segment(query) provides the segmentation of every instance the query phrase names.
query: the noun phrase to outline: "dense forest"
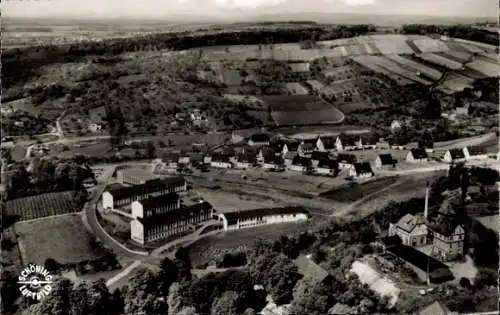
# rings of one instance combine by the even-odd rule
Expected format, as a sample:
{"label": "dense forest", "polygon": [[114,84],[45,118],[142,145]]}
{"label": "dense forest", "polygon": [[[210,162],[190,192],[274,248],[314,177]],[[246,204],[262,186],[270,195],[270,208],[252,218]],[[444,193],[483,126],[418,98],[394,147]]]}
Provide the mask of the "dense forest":
{"label": "dense forest", "polygon": [[449,37],[457,38],[489,44],[498,47],[500,38],[498,33],[494,33],[483,29],[478,29],[468,25],[438,25],[410,24],[408,25],[404,25],[401,29],[402,34],[410,34],[431,35],[436,34],[445,35]]}

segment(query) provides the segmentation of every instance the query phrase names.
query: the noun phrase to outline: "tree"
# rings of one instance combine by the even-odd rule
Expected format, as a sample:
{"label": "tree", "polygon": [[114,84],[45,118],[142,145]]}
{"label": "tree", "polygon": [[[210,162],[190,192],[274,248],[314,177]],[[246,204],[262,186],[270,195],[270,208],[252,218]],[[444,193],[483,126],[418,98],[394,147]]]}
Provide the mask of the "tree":
{"label": "tree", "polygon": [[44,265],[47,270],[52,274],[57,274],[61,265],[51,258],[47,258],[45,261]]}
{"label": "tree", "polygon": [[155,158],[156,156],[156,148],[153,142],[152,141],[148,141],[146,145],[146,154],[149,159]]}
{"label": "tree", "polygon": [[237,314],[238,293],[231,291],[226,291],[221,297],[215,300],[212,306],[211,311],[211,315],[232,315]]}
{"label": "tree", "polygon": [[166,257],[160,264],[160,271],[158,276],[160,291],[163,295],[168,295],[169,291],[171,285],[178,280],[178,270],[176,265],[173,261]]}
{"label": "tree", "polygon": [[165,300],[161,297],[159,295],[158,281],[151,271],[147,270],[141,270],[136,276],[132,278],[124,292],[124,310],[126,314],[139,314],[137,315],[158,314],[165,313],[167,310],[167,305]]}
{"label": "tree", "polygon": [[293,289],[296,283],[301,277],[297,268],[289,258],[281,254],[273,256],[268,255],[263,258],[264,264],[260,266],[261,271],[269,262],[266,260],[271,259],[272,261],[270,268],[266,271],[266,277],[262,279],[267,292],[272,296],[275,303],[279,305],[289,303],[293,297],[292,295]]}
{"label": "tree", "polygon": [[167,295],[168,313],[171,314],[177,314],[182,310],[185,305],[183,299],[181,295],[181,287],[179,283],[175,282],[176,283],[172,283],[169,289],[168,296]]}

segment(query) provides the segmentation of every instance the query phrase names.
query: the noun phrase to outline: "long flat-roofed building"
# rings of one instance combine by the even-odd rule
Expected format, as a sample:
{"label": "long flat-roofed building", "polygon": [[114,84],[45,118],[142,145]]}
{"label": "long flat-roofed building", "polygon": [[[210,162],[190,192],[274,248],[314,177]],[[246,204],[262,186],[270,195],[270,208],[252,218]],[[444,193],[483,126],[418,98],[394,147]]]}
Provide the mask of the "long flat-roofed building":
{"label": "long flat-roofed building", "polygon": [[238,229],[258,226],[268,224],[272,224],[302,221],[308,220],[309,216],[308,212],[301,207],[283,207],[281,208],[276,208],[254,209],[242,211],[229,212],[218,214],[219,219],[222,221],[224,230],[234,230]]}
{"label": "long flat-roofed building", "polygon": [[150,181],[159,179],[158,177],[152,173],[146,170],[138,169],[121,169],[116,172],[117,181],[124,184],[137,185],[144,184]]}
{"label": "long flat-roofed building", "polygon": [[186,207],[178,207],[175,201],[176,199],[173,193],[171,196],[161,196],[141,201],[134,202],[134,206],[133,214],[134,218],[131,222],[131,239],[141,244],[176,235],[182,234],[194,229],[196,225],[211,219],[213,214],[213,208],[209,203],[205,202],[199,203]]}
{"label": "long flat-roofed building", "polygon": [[117,187],[110,187],[103,192],[102,200],[103,209],[115,209],[130,205],[133,201],[142,200],[149,198],[174,192],[177,193],[185,192],[187,189],[187,182],[183,177],[177,176],[179,177],[172,177],[149,181],[144,184],[126,187],[125,186]]}

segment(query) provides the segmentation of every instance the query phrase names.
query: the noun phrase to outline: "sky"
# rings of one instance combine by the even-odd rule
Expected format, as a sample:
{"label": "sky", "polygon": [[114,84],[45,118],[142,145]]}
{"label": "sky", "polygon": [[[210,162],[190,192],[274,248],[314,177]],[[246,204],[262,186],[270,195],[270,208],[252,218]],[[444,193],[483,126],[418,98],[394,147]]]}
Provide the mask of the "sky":
{"label": "sky", "polygon": [[3,17],[33,17],[48,18],[52,17],[105,18],[166,18],[174,16],[203,16],[220,18],[239,17],[247,15],[278,14],[294,14],[303,12],[312,13],[345,13],[403,15],[421,15],[455,17],[497,17],[499,0],[83,0],[41,0],[35,1],[3,0],[1,4]]}

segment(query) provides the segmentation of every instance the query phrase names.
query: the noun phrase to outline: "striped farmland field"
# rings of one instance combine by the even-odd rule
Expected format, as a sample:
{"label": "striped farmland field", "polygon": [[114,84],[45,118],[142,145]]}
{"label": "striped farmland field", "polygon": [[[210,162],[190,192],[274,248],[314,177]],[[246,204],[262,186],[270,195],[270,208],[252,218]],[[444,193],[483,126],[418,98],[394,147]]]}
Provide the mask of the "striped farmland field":
{"label": "striped farmland field", "polygon": [[443,66],[451,70],[457,70],[462,68],[462,63],[457,62],[438,55],[433,53],[426,53],[424,54],[418,54],[417,57],[427,61],[438,65]]}
{"label": "striped farmland field", "polygon": [[457,51],[450,51],[452,50],[444,52],[443,52],[439,54],[439,55],[448,59],[456,61],[462,63],[468,61],[472,54],[468,53],[469,52]]}
{"label": "striped farmland field", "polygon": [[414,61],[403,57],[398,55],[386,55],[387,58],[395,62],[404,66],[410,67],[418,71],[422,74],[429,78],[434,80],[438,80],[441,78],[442,74],[441,72],[432,68]]}
{"label": "striped farmland field", "polygon": [[449,50],[449,49],[446,45],[446,44],[439,40],[428,38],[420,38],[422,39],[417,39],[413,40],[413,42],[418,48],[422,53],[431,52],[440,52]]}
{"label": "striped farmland field", "polygon": [[394,81],[399,85],[403,86],[408,85],[414,83],[414,82],[410,80],[403,76],[397,74],[383,67],[378,63],[376,59],[373,59],[373,57],[379,57],[377,56],[373,56],[368,55],[364,56],[354,57],[352,59],[357,63],[366,68],[372,71],[383,74]]}
{"label": "striped farmland field", "polygon": [[446,80],[438,87],[438,89],[448,93],[463,91],[463,89],[467,88],[471,88],[474,80],[468,77],[455,73],[451,73],[451,74],[447,76]]}
{"label": "striped farmland field", "polygon": [[475,60],[467,64],[467,67],[479,72],[483,74],[488,77],[498,77],[500,73],[498,65],[492,62],[488,62],[483,60],[477,59],[475,59]]}

